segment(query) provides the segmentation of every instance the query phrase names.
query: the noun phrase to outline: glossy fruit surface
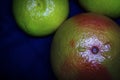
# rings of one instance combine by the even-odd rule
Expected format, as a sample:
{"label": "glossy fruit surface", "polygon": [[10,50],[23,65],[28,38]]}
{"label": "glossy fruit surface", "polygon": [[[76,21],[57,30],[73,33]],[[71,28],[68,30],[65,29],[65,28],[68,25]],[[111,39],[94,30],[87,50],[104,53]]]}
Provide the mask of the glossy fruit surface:
{"label": "glossy fruit surface", "polygon": [[27,33],[33,36],[43,36],[48,35],[54,32],[67,17],[68,15],[69,9],[68,0],[60,0],[62,1],[56,0],[13,0],[13,13],[17,23],[21,29],[25,31]]}
{"label": "glossy fruit surface", "polygon": [[99,15],[92,13],[84,13],[75,16],[64,22],[61,26],[57,31],[54,37],[51,50],[51,61],[54,72],[59,80],[120,80],[120,75],[119,77],[120,71],[120,47],[120,29],[118,25],[110,19],[107,17]]}
{"label": "glossy fruit surface", "polygon": [[120,0],[79,0],[81,6],[86,10],[92,12],[98,13],[109,16],[109,17],[116,18],[120,17],[120,8],[119,10],[120,6]]}

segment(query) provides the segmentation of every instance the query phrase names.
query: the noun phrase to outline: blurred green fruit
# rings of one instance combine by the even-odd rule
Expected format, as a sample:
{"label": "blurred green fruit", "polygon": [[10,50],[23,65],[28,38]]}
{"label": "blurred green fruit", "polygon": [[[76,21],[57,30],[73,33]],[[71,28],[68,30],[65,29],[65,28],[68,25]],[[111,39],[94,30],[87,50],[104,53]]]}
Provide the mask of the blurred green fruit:
{"label": "blurred green fruit", "polygon": [[107,17],[93,13],[82,13],[84,14],[77,15],[69,19],[62,24],[57,31],[54,37],[53,42],[51,48],[51,62],[53,70],[58,79],[59,80],[120,80],[120,36],[120,29],[118,25],[110,19]]}
{"label": "blurred green fruit", "polygon": [[99,13],[113,18],[117,18],[120,17],[120,0],[79,0],[80,5],[86,10],[92,12]]}
{"label": "blurred green fruit", "polygon": [[34,36],[44,36],[48,35],[52,33],[60,26],[63,21],[67,18],[69,10],[68,0],[13,0],[13,13],[16,21],[20,28],[26,32],[26,33],[31,35]]}

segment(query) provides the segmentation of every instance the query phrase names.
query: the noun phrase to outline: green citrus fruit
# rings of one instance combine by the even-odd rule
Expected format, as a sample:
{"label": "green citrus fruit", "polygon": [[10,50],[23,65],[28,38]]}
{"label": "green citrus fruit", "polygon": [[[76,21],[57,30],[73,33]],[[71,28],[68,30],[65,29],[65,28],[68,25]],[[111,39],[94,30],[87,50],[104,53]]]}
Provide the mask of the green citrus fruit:
{"label": "green citrus fruit", "polygon": [[48,35],[54,32],[67,17],[68,15],[69,9],[68,0],[13,0],[13,13],[16,21],[20,28],[26,32],[26,33],[31,35],[34,36],[43,36]]}
{"label": "green citrus fruit", "polygon": [[93,12],[98,13],[109,16],[109,17],[116,18],[120,17],[120,8],[119,10],[120,6],[120,0],[79,0],[81,7],[82,5],[85,10]]}
{"label": "green citrus fruit", "polygon": [[58,79],[59,80],[120,80],[120,35],[120,29],[118,25],[113,21],[107,17],[93,13],[84,13],[75,16],[69,19],[62,24],[57,31],[54,37],[53,42],[51,48],[51,62],[53,70]]}

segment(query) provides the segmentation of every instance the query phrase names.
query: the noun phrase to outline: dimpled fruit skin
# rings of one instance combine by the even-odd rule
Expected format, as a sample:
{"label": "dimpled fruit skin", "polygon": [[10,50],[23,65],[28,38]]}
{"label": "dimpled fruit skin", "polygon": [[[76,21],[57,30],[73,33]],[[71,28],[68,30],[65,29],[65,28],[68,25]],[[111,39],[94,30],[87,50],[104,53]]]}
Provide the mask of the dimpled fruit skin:
{"label": "dimpled fruit skin", "polygon": [[109,16],[109,17],[116,18],[120,17],[120,8],[119,10],[120,6],[120,0],[79,0],[81,6],[83,6],[83,8],[84,8],[88,11],[94,12]]}
{"label": "dimpled fruit skin", "polygon": [[54,32],[65,19],[67,18],[69,10],[68,1],[69,0],[60,0],[62,1],[56,0],[13,0],[13,12],[16,22],[18,23],[19,27],[27,33],[33,36],[43,36],[48,35]]}
{"label": "dimpled fruit skin", "polygon": [[[120,56],[120,33],[120,29],[118,25],[110,19],[106,17],[101,15],[97,15],[94,13],[84,13],[75,16],[69,19],[62,24],[57,31],[54,37],[51,48],[51,62],[53,70],[58,79],[59,80],[120,80]],[[95,51],[94,45],[95,46],[99,49],[96,49],[97,50],[99,50],[98,53],[94,54],[91,51],[91,50],[93,46]]]}

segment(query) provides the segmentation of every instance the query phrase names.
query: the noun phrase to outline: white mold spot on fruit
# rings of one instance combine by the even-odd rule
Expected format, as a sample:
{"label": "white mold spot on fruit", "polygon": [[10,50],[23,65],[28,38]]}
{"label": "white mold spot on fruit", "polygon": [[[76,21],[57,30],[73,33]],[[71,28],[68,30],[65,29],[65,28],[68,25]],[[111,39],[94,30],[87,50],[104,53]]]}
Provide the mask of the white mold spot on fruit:
{"label": "white mold spot on fruit", "polygon": [[[106,55],[106,52],[110,51],[110,44],[109,43],[105,44],[103,43],[105,42],[100,41],[96,35],[92,35],[92,36],[87,37],[89,38],[84,38],[78,42],[78,43],[76,46],[78,50],[80,46],[82,48],[86,48],[86,50],[84,52],[79,50],[78,51],[79,55],[84,58],[88,61],[93,63],[97,63],[95,62],[99,63],[103,62],[106,58],[104,55]],[[95,47],[96,45],[97,49],[95,49],[99,51],[95,51],[97,52],[95,54],[90,50],[93,49],[94,45]],[[109,56],[106,57],[109,58],[111,57]]]}

